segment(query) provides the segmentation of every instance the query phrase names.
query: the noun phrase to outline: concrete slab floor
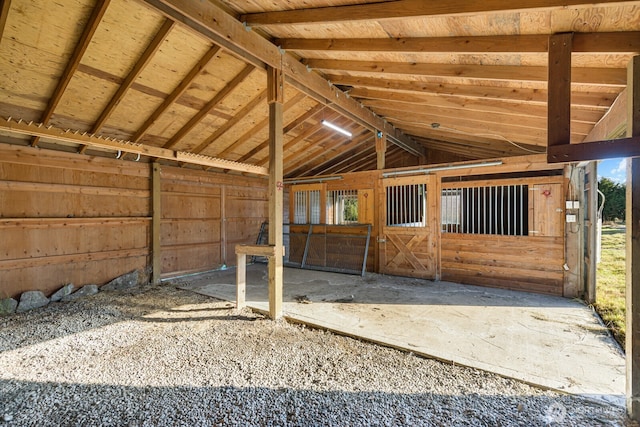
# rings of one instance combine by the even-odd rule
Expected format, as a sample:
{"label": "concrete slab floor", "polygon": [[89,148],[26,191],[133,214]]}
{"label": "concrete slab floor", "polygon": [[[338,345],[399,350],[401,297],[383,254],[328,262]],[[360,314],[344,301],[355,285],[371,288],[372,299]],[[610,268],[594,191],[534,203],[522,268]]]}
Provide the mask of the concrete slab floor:
{"label": "concrete slab floor", "polygon": [[[625,359],[621,350],[589,307],[579,301],[558,297],[451,283],[373,274],[364,277],[324,272],[286,268],[284,274],[284,316],[290,319],[429,357],[488,371],[543,387],[602,400],[623,406],[625,389]],[[182,288],[229,301],[235,301],[235,268],[174,280],[175,284]],[[262,311],[268,311],[267,265],[255,264],[247,266],[247,306]]]}

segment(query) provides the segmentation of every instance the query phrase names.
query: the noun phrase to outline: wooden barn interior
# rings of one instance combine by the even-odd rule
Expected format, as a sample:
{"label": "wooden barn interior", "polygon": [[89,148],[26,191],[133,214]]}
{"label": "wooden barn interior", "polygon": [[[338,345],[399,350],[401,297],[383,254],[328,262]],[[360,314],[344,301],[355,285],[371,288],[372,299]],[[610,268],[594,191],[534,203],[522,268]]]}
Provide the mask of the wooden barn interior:
{"label": "wooden barn interior", "polygon": [[[450,1],[445,3],[416,0],[291,0],[283,3],[263,0],[60,0],[54,1],[0,0],[0,50],[0,298],[16,297],[29,289],[51,293],[66,283],[99,285],[135,269],[147,270],[153,281],[236,265],[236,250],[248,255],[268,255],[271,316],[280,316],[283,265],[351,272],[370,272],[497,287],[595,300],[597,159],[640,156],[640,1]],[[640,359],[640,336],[634,333],[640,324],[640,162],[630,161],[627,204],[627,302],[628,412],[633,419],[640,419]]]}

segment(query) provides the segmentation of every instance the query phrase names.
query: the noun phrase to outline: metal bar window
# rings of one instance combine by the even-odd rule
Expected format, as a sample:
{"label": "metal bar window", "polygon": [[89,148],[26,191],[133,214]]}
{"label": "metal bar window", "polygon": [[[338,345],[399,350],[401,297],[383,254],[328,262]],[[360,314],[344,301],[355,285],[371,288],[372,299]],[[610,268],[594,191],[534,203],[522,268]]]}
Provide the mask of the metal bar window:
{"label": "metal bar window", "polygon": [[387,216],[386,225],[396,227],[411,227],[413,228],[426,226],[426,213],[427,193],[426,184],[410,184],[406,185],[386,186],[386,208]]}
{"label": "metal bar window", "polygon": [[444,189],[441,193],[441,229],[443,233],[488,234],[521,236],[528,235],[528,185],[524,184],[516,185],[472,186]]}

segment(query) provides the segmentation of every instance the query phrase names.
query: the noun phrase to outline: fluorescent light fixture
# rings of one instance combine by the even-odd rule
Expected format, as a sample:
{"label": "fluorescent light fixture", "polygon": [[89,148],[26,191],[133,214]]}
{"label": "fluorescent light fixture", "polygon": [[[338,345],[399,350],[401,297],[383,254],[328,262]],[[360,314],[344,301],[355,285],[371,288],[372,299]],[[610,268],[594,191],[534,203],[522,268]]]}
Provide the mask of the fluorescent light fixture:
{"label": "fluorescent light fixture", "polygon": [[384,178],[399,176],[404,175],[427,174],[431,172],[450,170],[482,167],[495,166],[501,165],[504,163],[500,160],[498,161],[489,161],[485,162],[471,163],[452,165],[436,166],[429,168],[424,168],[391,172],[383,173]]}
{"label": "fluorescent light fixture", "polygon": [[325,120],[321,120],[323,121],[321,122],[323,125],[343,134],[350,138],[352,137],[352,133],[332,123]]}

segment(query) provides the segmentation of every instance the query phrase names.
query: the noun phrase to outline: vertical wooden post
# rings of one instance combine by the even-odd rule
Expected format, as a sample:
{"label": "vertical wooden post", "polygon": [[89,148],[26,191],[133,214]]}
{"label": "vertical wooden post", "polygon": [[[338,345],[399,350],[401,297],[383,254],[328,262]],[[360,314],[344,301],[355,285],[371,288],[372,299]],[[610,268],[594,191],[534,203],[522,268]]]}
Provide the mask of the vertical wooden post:
{"label": "vertical wooden post", "polygon": [[570,131],[571,107],[571,67],[572,33],[553,34],[549,38],[548,68],[548,147],[559,145],[569,144],[571,135]]}
{"label": "vertical wooden post", "polygon": [[221,191],[220,198],[220,248],[221,262],[223,266],[227,266],[227,229],[226,206],[226,186],[222,185],[220,191]]}
{"label": "vertical wooden post", "polygon": [[387,146],[386,135],[384,132],[375,131],[375,137],[377,160],[377,170],[381,170],[385,168],[385,158]]}
{"label": "vertical wooden post", "polygon": [[159,163],[154,162],[152,166],[152,284],[160,284],[162,262],[160,237],[161,231],[161,168]]}
{"label": "vertical wooden post", "polygon": [[[626,370],[626,384],[627,414],[632,421],[640,421],[640,158],[627,159],[626,209]],[[628,69],[628,108],[627,137],[640,136],[640,56],[635,56],[630,62]]]}
{"label": "vertical wooden post", "polygon": [[565,262],[565,266],[563,270],[563,296],[572,298],[575,297],[584,290],[583,282],[584,274],[584,236],[586,225],[584,215],[586,208],[581,190],[584,182],[584,173],[583,169],[571,164],[564,167],[564,175],[566,184],[562,196],[565,200],[569,200],[568,190],[572,188],[580,204],[580,208],[577,213],[578,218],[576,223],[564,223],[564,229],[565,249],[564,254]]}
{"label": "vertical wooden post", "polygon": [[268,83],[269,125],[269,237],[269,244],[275,246],[274,256],[269,258],[268,266],[269,284],[269,314],[272,319],[276,319],[282,317],[283,285],[283,193],[284,189],[283,180],[283,98],[284,82],[282,70],[271,67],[267,68]]}
{"label": "vertical wooden post", "polygon": [[246,253],[237,253],[236,280],[236,309],[243,309],[246,305]]}

